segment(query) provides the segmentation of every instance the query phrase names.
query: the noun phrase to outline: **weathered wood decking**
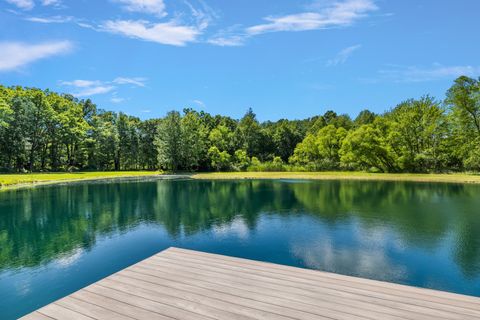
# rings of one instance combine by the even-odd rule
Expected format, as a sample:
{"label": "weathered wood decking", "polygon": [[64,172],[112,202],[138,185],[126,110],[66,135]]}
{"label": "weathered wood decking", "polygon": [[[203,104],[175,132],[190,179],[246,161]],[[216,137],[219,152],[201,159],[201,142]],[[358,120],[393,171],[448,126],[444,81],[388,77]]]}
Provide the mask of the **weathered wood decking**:
{"label": "weathered wood decking", "polygon": [[315,271],[181,249],[170,248],[36,311],[22,319],[190,319],[195,320],[210,319],[343,319],[348,320],[363,319],[410,319],[414,320],[429,319],[480,319],[480,298],[461,295]]}

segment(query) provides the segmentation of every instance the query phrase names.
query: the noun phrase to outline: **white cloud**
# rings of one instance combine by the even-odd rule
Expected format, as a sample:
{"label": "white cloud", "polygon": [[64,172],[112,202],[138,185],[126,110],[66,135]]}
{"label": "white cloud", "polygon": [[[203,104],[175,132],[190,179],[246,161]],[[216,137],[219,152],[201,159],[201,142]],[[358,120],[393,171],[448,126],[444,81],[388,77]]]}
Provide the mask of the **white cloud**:
{"label": "white cloud", "polygon": [[41,59],[44,59],[53,56],[70,52],[73,48],[71,41],[54,41],[52,42],[47,42],[36,44],[30,44],[19,42],[0,42],[0,71],[12,71],[27,65]]}
{"label": "white cloud", "polygon": [[332,59],[328,61],[327,62],[327,66],[334,66],[345,63],[355,51],[361,48],[361,45],[355,45],[343,49]]}
{"label": "white cloud", "polygon": [[88,87],[73,94],[74,96],[79,97],[85,97],[94,95],[103,94],[110,92],[116,88],[113,86],[94,86],[92,87]]}
{"label": "white cloud", "polygon": [[79,260],[83,255],[85,251],[82,249],[77,248],[72,252],[67,253],[67,254],[56,259],[55,262],[57,264],[61,267],[68,267],[70,266]]}
{"label": "white cloud", "polygon": [[[7,0],[5,1],[9,3],[16,6],[21,9],[26,10],[30,10],[34,8],[35,6],[35,1],[33,0]],[[58,6],[61,4],[61,0],[41,0],[40,3],[44,6]]]}
{"label": "white cloud", "polygon": [[90,80],[74,80],[72,81],[61,81],[61,85],[77,87],[78,88],[83,88],[95,86],[98,86],[102,84],[102,82],[97,80],[92,81]]}
{"label": "white cloud", "polygon": [[109,100],[113,103],[117,104],[125,101],[125,99],[123,98],[117,97],[113,97]]}
{"label": "white cloud", "polygon": [[248,38],[261,34],[269,32],[292,31],[305,31],[348,26],[360,19],[364,17],[370,12],[378,9],[373,0],[344,0],[342,1],[328,2],[326,6],[326,1],[315,1],[307,7],[307,11],[298,13],[279,16],[269,16],[264,18],[266,23],[255,25],[244,29],[239,32],[238,26],[233,26],[233,29],[228,29],[221,31],[216,35],[207,40],[208,43],[220,46],[242,46]]}
{"label": "white cloud", "polygon": [[151,14],[155,15],[159,17],[163,17],[167,14],[165,10],[165,5],[163,0],[114,0],[114,1],[122,4],[124,9],[131,12],[137,12]]}
{"label": "white cloud", "polygon": [[241,239],[245,240],[249,238],[250,234],[249,229],[247,225],[243,219],[239,218],[235,218],[231,223],[227,224],[221,224],[217,226],[213,226],[212,231],[215,237],[220,239],[233,238],[235,237]]}
{"label": "white cloud", "polygon": [[195,7],[187,1],[185,1],[185,4],[189,7],[192,16],[195,20],[198,27],[198,29],[202,30],[206,28],[207,28],[210,23],[214,18],[218,18],[218,14],[210,7],[204,2],[200,0],[201,8],[201,9]]}
{"label": "white cloud", "polygon": [[205,107],[205,103],[202,101],[198,99],[194,99],[196,100],[192,100],[192,102],[198,105],[203,108]]}
{"label": "white cloud", "polygon": [[32,0],[7,0],[5,1],[16,6],[21,9],[26,10],[32,10],[35,5],[34,1]]}
{"label": "white cloud", "polygon": [[140,87],[145,87],[145,84],[146,78],[137,77],[133,78],[122,77],[118,77],[112,81],[117,84],[129,84],[134,85]]}
{"label": "white cloud", "polygon": [[197,27],[191,26],[180,25],[173,21],[162,23],[152,23],[142,20],[133,21],[131,20],[117,20],[115,21],[107,21],[102,26],[103,30],[111,33],[120,34],[129,37],[157,43],[178,46],[183,46],[190,42],[195,41],[202,31]]}
{"label": "white cloud", "polygon": [[[399,281],[403,281],[408,275],[408,270],[404,266],[393,263],[392,258],[392,250],[395,254],[404,251],[398,245],[398,237],[390,230],[386,228],[378,226],[368,228],[364,228],[356,224],[351,227],[353,230],[347,230],[352,239],[352,244],[346,245],[337,242],[333,240],[335,235],[326,233],[316,239],[312,239],[307,242],[298,239],[292,240],[290,250],[296,258],[300,259],[309,268],[316,269],[343,274],[354,274],[369,278],[373,278],[378,280]],[[382,270],[381,274],[377,270]]]}
{"label": "white cloud", "polygon": [[[123,77],[118,77],[111,81],[91,80],[84,80],[80,79],[69,81],[60,81],[60,85],[70,87],[75,92],[71,94],[77,97],[83,97],[95,95],[108,93],[113,91],[113,90],[117,89],[117,85],[125,85],[129,84],[141,87],[145,87],[146,78],[138,77],[131,78]],[[125,99],[117,97],[115,91],[111,98],[111,102],[115,103],[119,103],[124,101]]]}
{"label": "white cloud", "polygon": [[77,79],[79,80],[67,81],[60,81],[60,85],[71,87],[75,92],[71,94],[77,97],[85,97],[94,95],[103,94],[110,92],[116,88],[108,82],[104,82],[97,80],[85,80]]}
{"label": "white cloud", "polygon": [[456,78],[463,75],[473,77],[480,75],[480,66],[472,66],[468,65],[464,66],[445,66],[438,64],[434,64],[429,67],[407,66],[409,67],[393,66],[389,69],[380,70],[379,73],[381,78],[385,80],[389,80],[397,82],[422,82]]}
{"label": "white cloud", "polygon": [[240,25],[236,24],[225,29],[221,30],[207,40],[207,44],[208,43],[219,46],[240,46],[244,45],[246,40],[250,36],[245,33],[244,28]]}
{"label": "white cloud", "polygon": [[339,2],[335,2],[328,6],[321,6],[317,8],[311,7],[312,11],[295,14],[274,17],[270,16],[263,19],[268,23],[253,26],[246,29],[247,33],[251,35],[256,35],[268,32],[289,31],[301,31],[322,29],[334,27],[348,26],[361,18],[365,17],[367,13],[378,9],[373,0],[346,0]]}
{"label": "white cloud", "polygon": [[41,2],[43,6],[59,6],[61,4],[61,0],[42,0]]}
{"label": "white cloud", "polygon": [[50,24],[51,23],[65,23],[70,22],[75,20],[73,17],[69,16],[53,16],[49,17],[28,17],[24,19],[31,22]]}
{"label": "white cloud", "polygon": [[245,36],[238,35],[236,36],[227,36],[213,37],[207,40],[208,43],[219,46],[240,46],[244,45],[246,38]]}

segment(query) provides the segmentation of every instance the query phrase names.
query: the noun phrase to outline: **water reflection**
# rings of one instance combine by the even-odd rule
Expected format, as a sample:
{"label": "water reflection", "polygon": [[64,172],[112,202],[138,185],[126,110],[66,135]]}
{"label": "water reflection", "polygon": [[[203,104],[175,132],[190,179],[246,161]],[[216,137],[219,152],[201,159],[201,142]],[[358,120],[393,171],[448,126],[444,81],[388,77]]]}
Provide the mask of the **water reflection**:
{"label": "water reflection", "polygon": [[[136,182],[79,184],[0,192],[0,281],[0,294],[7,291],[7,280],[14,281],[20,294],[38,295],[39,284],[32,286],[32,270],[39,268],[52,271],[51,277],[62,275],[66,284],[58,285],[66,291],[76,288],[80,283],[70,284],[69,275],[88,263],[102,269],[104,273],[84,274],[84,285],[107,272],[119,269],[169,245],[177,245],[208,251],[390,281],[480,295],[480,186],[470,185],[344,181],[194,181],[188,180]],[[104,259],[101,266],[93,258],[101,249]],[[20,308],[11,313],[18,316]]]}

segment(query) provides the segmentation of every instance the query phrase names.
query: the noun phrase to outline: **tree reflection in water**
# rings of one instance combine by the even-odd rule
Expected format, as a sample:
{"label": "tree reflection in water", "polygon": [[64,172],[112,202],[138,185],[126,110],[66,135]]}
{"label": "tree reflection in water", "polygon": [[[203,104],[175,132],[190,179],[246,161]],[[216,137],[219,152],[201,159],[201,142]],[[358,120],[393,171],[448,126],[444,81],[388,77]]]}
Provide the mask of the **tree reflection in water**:
{"label": "tree reflection in water", "polygon": [[[160,180],[145,182],[88,183],[34,188],[0,193],[0,270],[33,267],[75,255],[80,250],[85,253],[95,246],[98,237],[129,232],[138,226],[151,224],[163,226],[171,238],[188,237],[200,234],[237,232],[231,228],[242,228],[242,234],[257,232],[259,221],[270,217],[288,219],[291,255],[303,266],[385,279],[402,279],[408,276],[400,251],[418,251],[435,254],[448,248],[445,259],[451,259],[466,278],[474,279],[480,275],[480,187],[473,185],[439,184],[395,182],[327,181],[276,181],[258,180],[224,181]],[[307,218],[316,224],[307,230],[298,229],[305,224],[294,222]],[[400,244],[403,249],[382,246],[388,237],[388,242]],[[372,270],[388,270],[393,274],[374,275]],[[341,228],[352,233],[339,238]],[[247,243],[253,247],[265,245],[264,243]],[[343,267],[358,264],[355,270]]]}

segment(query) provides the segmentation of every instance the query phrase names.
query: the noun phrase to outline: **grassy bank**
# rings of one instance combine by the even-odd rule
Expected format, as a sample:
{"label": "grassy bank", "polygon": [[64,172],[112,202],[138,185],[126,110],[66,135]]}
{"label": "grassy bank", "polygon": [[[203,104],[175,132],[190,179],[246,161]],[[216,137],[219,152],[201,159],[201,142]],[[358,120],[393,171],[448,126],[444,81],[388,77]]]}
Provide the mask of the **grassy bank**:
{"label": "grassy bank", "polygon": [[[220,180],[225,179],[300,179],[323,180],[372,180],[395,181],[430,182],[467,183],[480,184],[480,175],[476,174],[392,174],[376,173],[354,172],[218,172],[216,173],[197,173],[190,176],[194,179],[216,179]],[[0,174],[0,190],[36,185],[50,184],[86,180],[97,180],[118,178],[155,176],[163,172],[141,171],[124,171],[122,172],[89,172],[67,173],[45,173],[23,174]]]}
{"label": "grassy bank", "polygon": [[325,180],[372,180],[395,181],[430,182],[466,183],[471,183],[480,184],[480,175],[470,174],[401,174],[354,172],[229,172],[227,173],[204,173],[194,174],[191,178],[198,179],[302,179]]}
{"label": "grassy bank", "polygon": [[126,177],[133,177],[152,176],[160,174],[160,172],[144,171],[124,171],[120,172],[87,172],[65,173],[44,173],[22,174],[0,174],[0,189],[14,188],[28,185],[47,184],[51,184],[61,182],[67,182],[85,180],[96,180],[117,178]]}

